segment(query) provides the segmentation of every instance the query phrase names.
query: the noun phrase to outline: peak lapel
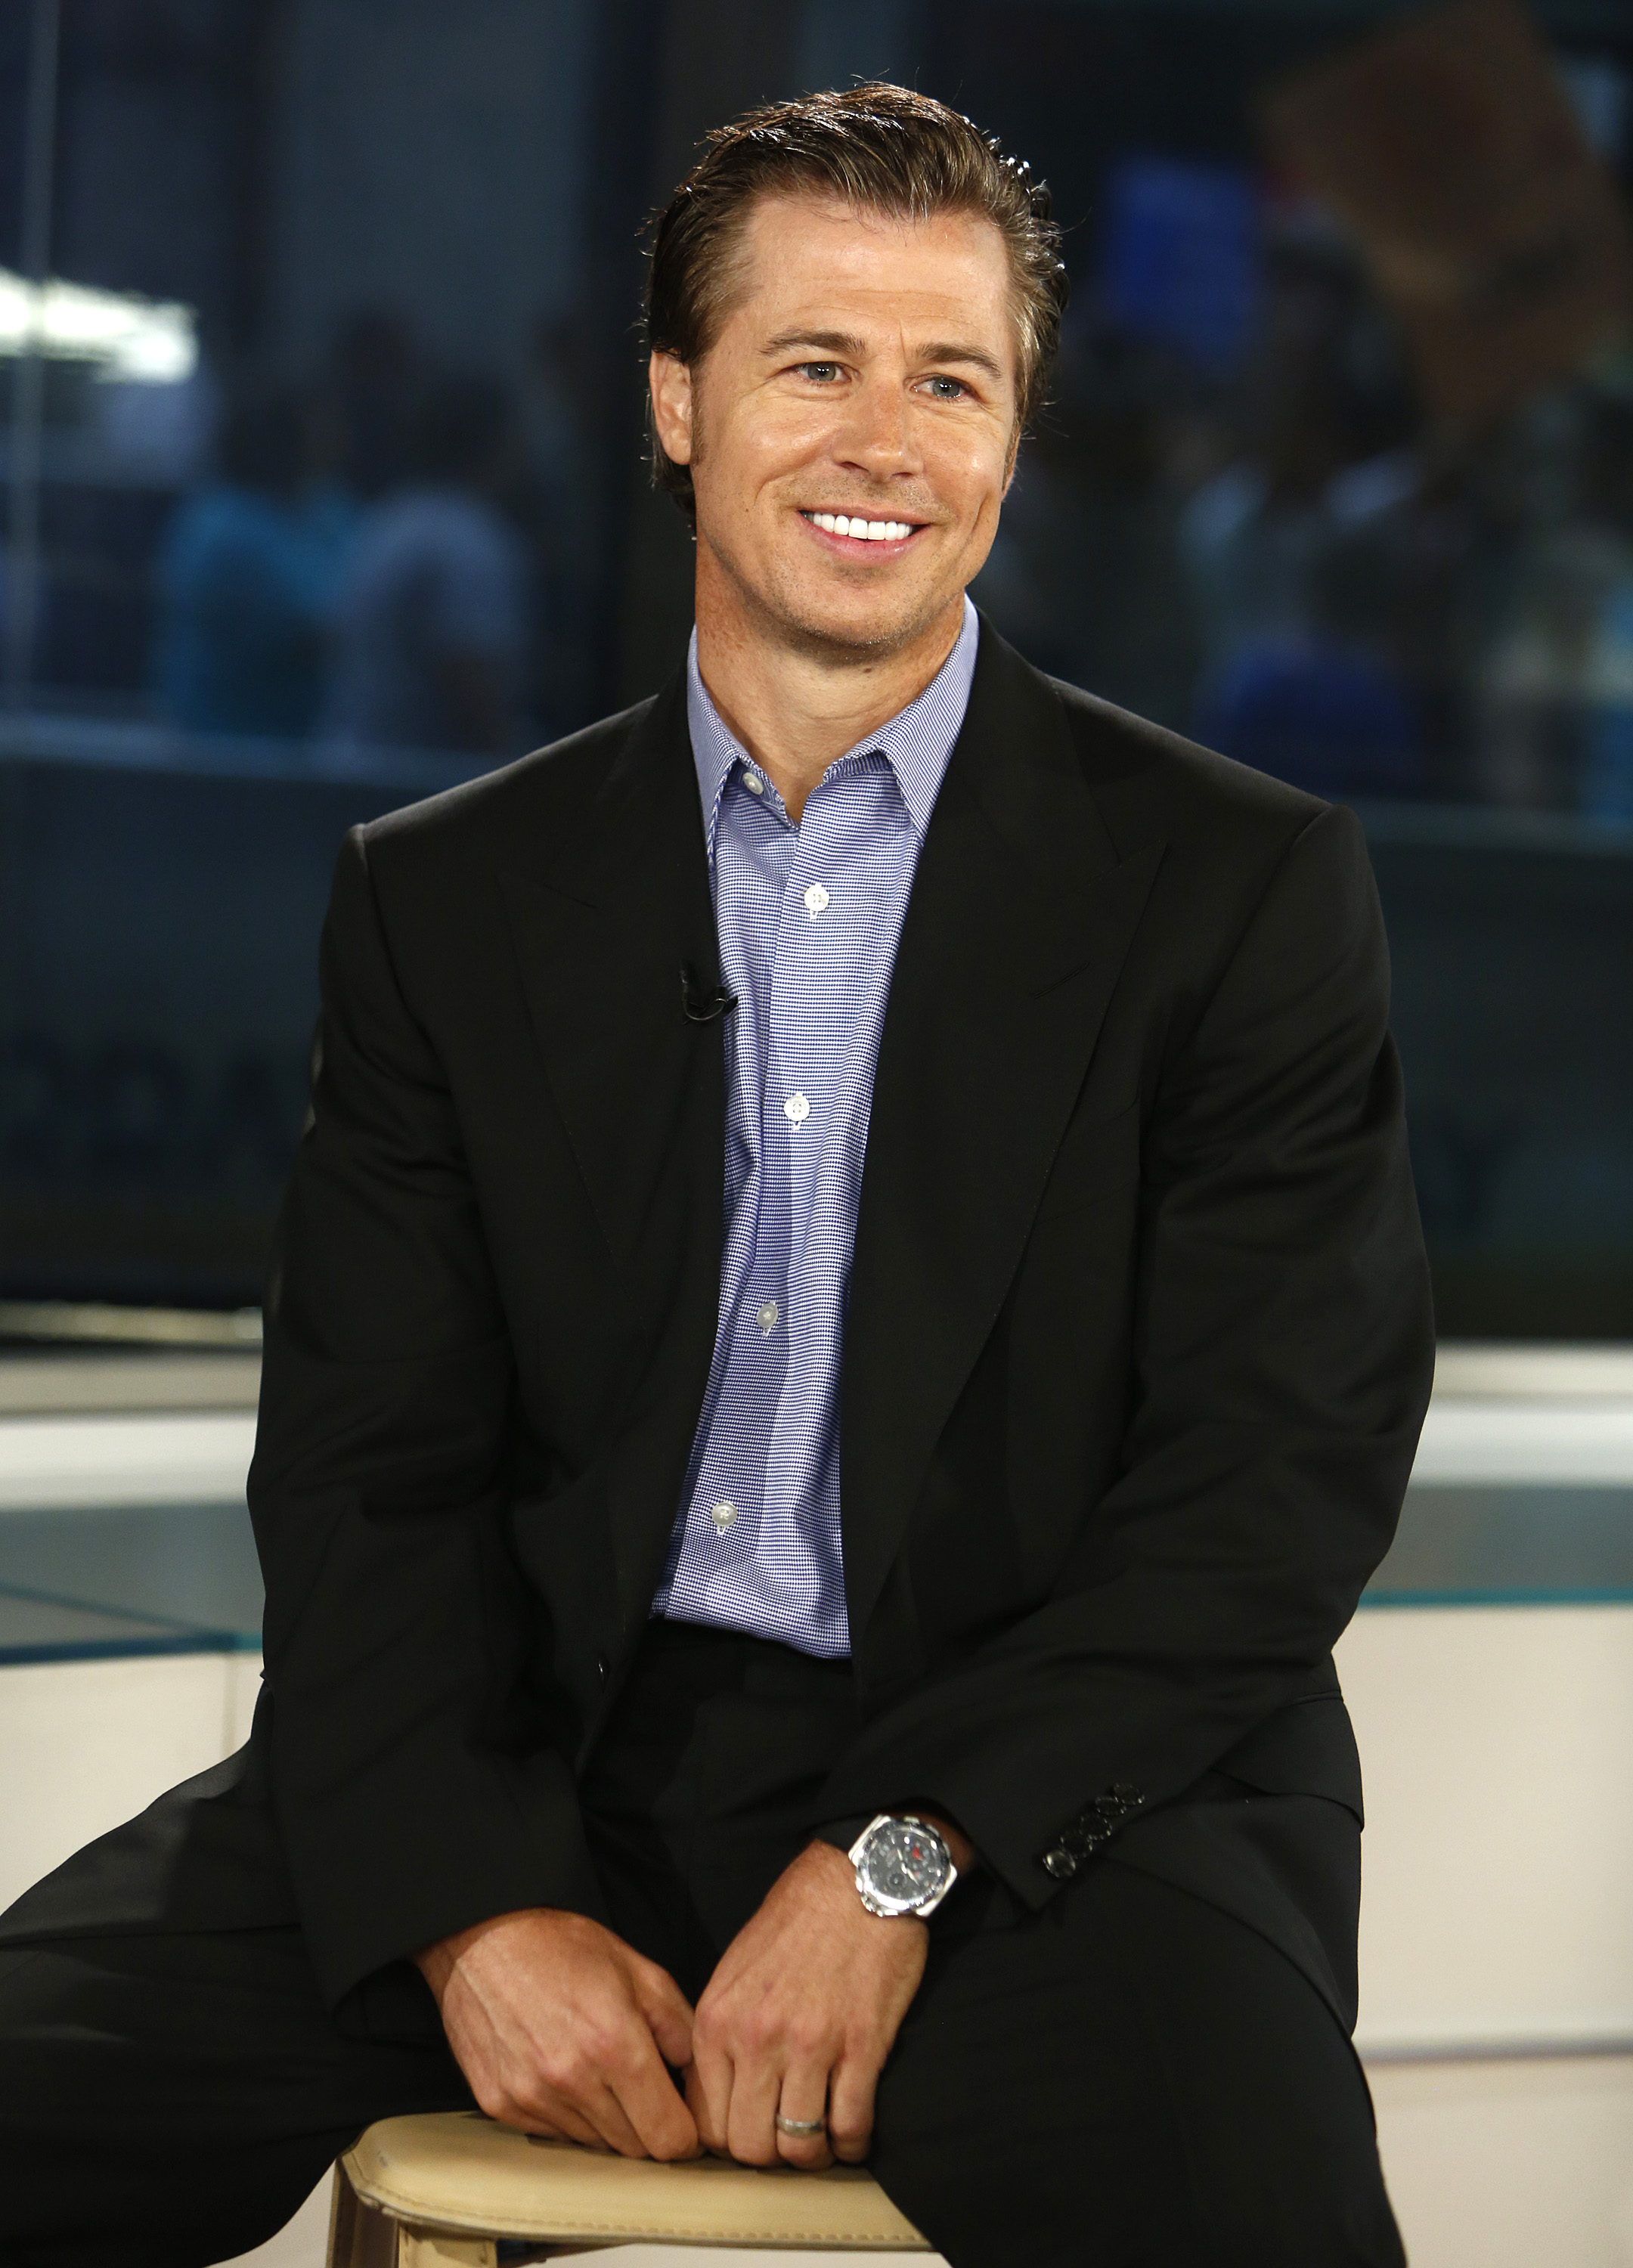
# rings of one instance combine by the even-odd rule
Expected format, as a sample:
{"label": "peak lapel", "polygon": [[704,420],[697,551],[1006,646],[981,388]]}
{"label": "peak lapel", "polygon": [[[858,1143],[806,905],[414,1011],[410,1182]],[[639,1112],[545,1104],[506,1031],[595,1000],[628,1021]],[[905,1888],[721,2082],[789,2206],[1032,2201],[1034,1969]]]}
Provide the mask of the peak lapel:
{"label": "peak lapel", "polygon": [[691,756],[681,675],[658,697],[607,770],[575,828],[541,857],[508,865],[504,883],[534,1032],[595,1215],[615,1263],[636,1278],[645,1271],[654,1205],[678,1195],[677,1174],[695,1202],[705,1182],[717,1233],[724,1149],[724,1075],[719,1024],[689,1022],[682,1009],[681,969],[689,966],[705,990],[718,983],[718,956],[695,775]]}
{"label": "peak lapel", "polygon": [[857,1654],[936,1441],[1000,1309],[1163,851],[1157,842],[1121,864],[1095,806],[1056,696],[984,623],[971,703],[926,838],[900,945],[877,1070],[848,1307],[842,1441],[844,1561],[852,1642]]}
{"label": "peak lapel", "polygon": [[621,1612],[626,1630],[643,1628],[706,1385],[717,1319],[724,1174],[724,1066],[720,1022],[690,1022],[682,1010],[681,966],[689,965],[705,991],[718,983],[717,947],[682,676],[652,706],[559,841],[537,858],[520,845],[504,866],[504,887],[530,1015],[549,1086],[607,1249],[652,1352],[642,1368],[623,1452],[607,1463],[605,1501]]}

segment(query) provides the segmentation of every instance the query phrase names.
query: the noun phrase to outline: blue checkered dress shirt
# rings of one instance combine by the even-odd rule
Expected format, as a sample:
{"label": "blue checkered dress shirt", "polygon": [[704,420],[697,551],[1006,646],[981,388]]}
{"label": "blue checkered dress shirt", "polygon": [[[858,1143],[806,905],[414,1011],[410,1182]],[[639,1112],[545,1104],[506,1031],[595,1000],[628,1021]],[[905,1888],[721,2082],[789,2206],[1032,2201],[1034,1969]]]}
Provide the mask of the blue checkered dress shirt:
{"label": "blue checkered dress shirt", "polygon": [[877,1056],[897,946],[921,848],[967,706],[978,646],[978,619],[967,599],[959,642],[932,684],[884,728],[828,769],[793,828],[776,790],[726,727],[702,682],[694,637],[688,665],[688,719],[705,826],[724,983],[739,1004],[725,1023],[727,1094],[724,1251],[717,1342],[686,1488],[654,1613],[772,1638],[820,1658],[850,1653],[840,1521],[839,1403],[843,1322]]}

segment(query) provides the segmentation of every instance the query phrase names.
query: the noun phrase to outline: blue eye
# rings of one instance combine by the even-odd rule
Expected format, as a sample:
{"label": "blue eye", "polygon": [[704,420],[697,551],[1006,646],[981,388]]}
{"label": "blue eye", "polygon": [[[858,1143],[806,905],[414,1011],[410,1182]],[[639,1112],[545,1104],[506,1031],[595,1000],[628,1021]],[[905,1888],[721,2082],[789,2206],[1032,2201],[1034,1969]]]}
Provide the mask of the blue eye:
{"label": "blue eye", "polygon": [[938,375],[932,378],[930,382],[932,389],[948,389],[937,394],[938,399],[950,400],[960,398],[967,391],[962,382],[944,375]]}
{"label": "blue eye", "polygon": [[810,362],[797,366],[798,374],[823,382],[840,374],[840,365],[830,362]]}

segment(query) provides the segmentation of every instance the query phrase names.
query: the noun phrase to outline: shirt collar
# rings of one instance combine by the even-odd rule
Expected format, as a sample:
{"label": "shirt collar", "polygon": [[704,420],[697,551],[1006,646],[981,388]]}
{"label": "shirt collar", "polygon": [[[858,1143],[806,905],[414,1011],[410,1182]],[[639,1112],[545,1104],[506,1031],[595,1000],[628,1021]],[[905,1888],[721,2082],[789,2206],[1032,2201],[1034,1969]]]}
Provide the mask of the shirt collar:
{"label": "shirt collar", "polygon": [[[968,703],[978,646],[980,617],[966,595],[962,623],[955,645],[938,675],[911,703],[845,755],[881,752],[890,762],[909,816],[922,843]],[[770,784],[725,723],[701,679],[695,630],[688,650],[687,689],[688,725],[711,864],[715,854],[721,800],[734,766],[741,764]]]}

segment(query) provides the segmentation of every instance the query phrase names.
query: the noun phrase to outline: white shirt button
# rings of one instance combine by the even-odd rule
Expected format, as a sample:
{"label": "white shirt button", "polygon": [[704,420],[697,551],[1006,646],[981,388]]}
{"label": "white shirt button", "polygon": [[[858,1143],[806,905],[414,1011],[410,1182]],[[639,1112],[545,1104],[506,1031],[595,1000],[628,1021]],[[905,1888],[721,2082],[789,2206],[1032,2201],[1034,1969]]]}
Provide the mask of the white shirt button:
{"label": "white shirt button", "polygon": [[829,895],[820,883],[814,883],[804,893],[804,902],[811,917],[814,920],[826,909],[831,902]]}
{"label": "white shirt button", "polygon": [[810,1115],[810,1104],[802,1093],[794,1093],[783,1104],[783,1114],[793,1128],[797,1129]]}
{"label": "white shirt button", "polygon": [[763,784],[755,774],[746,770],[743,774],[743,784],[747,792],[757,797],[762,796],[764,792]]}
{"label": "white shirt button", "polygon": [[729,1501],[722,1501],[712,1506],[710,1516],[717,1535],[724,1535],[734,1522],[737,1516],[737,1509],[734,1504]]}
{"label": "white shirt button", "polygon": [[776,1329],[780,1318],[779,1306],[776,1301],[768,1300],[758,1309],[757,1321],[761,1335],[769,1337]]}

